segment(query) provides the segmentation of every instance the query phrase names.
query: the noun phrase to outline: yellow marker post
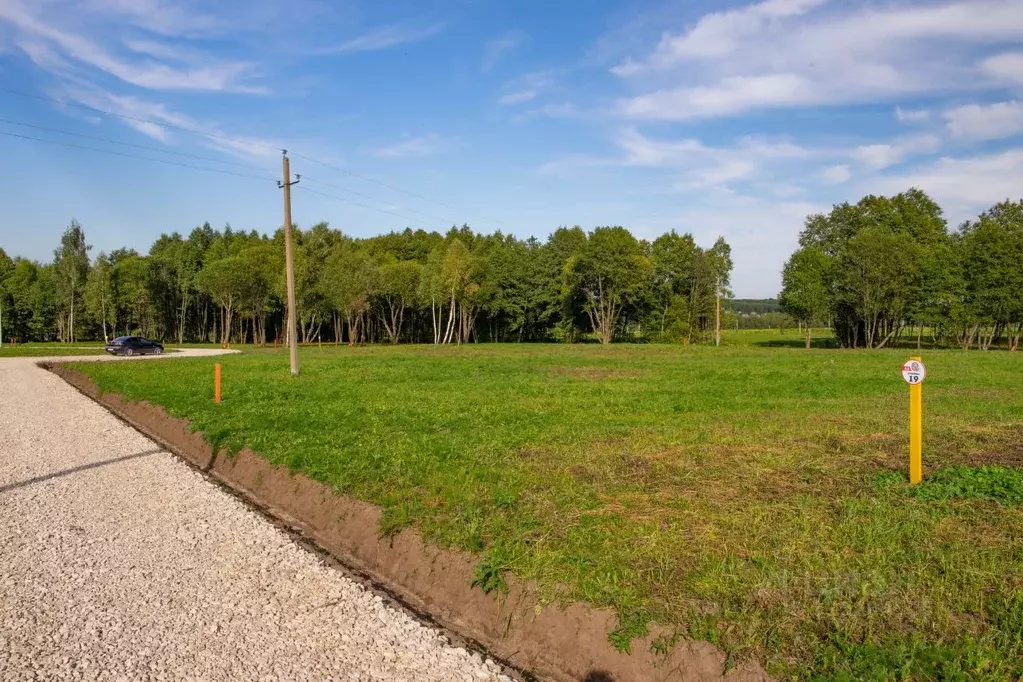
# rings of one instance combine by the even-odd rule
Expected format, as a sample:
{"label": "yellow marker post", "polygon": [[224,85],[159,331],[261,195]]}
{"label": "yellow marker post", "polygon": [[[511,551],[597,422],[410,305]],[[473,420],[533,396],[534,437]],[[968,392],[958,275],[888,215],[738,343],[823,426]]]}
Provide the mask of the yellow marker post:
{"label": "yellow marker post", "polygon": [[902,366],[902,374],[905,381],[909,384],[910,398],[910,483],[914,485],[920,483],[922,479],[922,384],[926,376],[926,368],[919,357],[912,357]]}

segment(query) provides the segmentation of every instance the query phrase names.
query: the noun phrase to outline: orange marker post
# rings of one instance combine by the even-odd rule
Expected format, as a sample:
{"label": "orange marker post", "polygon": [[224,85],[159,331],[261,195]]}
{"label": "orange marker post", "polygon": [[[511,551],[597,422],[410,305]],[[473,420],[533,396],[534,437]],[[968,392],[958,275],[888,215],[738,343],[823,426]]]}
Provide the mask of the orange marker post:
{"label": "orange marker post", "polygon": [[221,401],[221,364],[217,363],[215,366],[214,391],[214,402],[219,404]]}

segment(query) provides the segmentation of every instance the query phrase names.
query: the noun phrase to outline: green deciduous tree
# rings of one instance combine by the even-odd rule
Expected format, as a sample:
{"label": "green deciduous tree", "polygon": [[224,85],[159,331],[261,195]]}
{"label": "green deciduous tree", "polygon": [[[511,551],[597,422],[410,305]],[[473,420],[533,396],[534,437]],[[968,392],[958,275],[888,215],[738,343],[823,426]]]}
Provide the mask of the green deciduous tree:
{"label": "green deciduous tree", "polygon": [[1,247],[0,250],[0,348],[4,343],[3,324],[4,307],[10,308],[10,298],[7,292],[7,287],[6,280],[14,272],[14,262]]}
{"label": "green deciduous tree", "polygon": [[422,276],[422,266],[413,261],[399,261],[392,258],[383,263],[379,269],[378,286],[375,293],[379,303],[380,317],[391,343],[396,344],[400,341],[406,310],[417,304]]}
{"label": "green deciduous tree", "polygon": [[651,246],[651,265],[652,271],[650,312],[647,323],[652,330],[656,330],[654,338],[660,341],[688,341],[693,336],[693,323],[689,301],[689,292],[695,259],[700,250],[690,234],[679,235],[674,230],[655,239]]}
{"label": "green deciduous tree", "polygon": [[126,334],[151,335],[154,325],[154,312],[152,306],[152,283],[149,259],[129,250],[118,250],[111,254],[112,269],[118,325]]}
{"label": "green deciduous tree", "polygon": [[583,311],[589,319],[591,329],[602,343],[611,343],[622,315],[627,308],[640,302],[651,279],[651,264],[638,240],[623,227],[599,227],[592,232],[580,252],[570,257],[566,265],[563,283],[563,294],[568,301],[581,300]]}
{"label": "green deciduous tree", "polygon": [[964,307],[968,318],[967,345],[975,338],[979,348],[988,349],[1004,334],[1008,335],[1011,348],[1018,349],[1023,327],[1023,201],[1011,202],[1006,201],[998,204],[974,220],[962,225],[960,244],[964,283]]}
{"label": "green deciduous tree", "polygon": [[925,323],[937,329],[956,307],[956,292],[960,290],[952,241],[940,207],[921,190],[911,189],[892,197],[868,195],[855,204],[836,205],[829,214],[809,215],[800,238],[800,247],[817,249],[827,260],[827,289],[829,293],[829,317],[833,319],[836,335],[843,346],[883,347],[899,337],[910,322],[915,323],[920,334]]}
{"label": "green deciduous tree", "polygon": [[784,312],[805,324],[806,330],[806,348],[810,349],[812,338],[812,323],[822,321],[829,315],[832,298],[829,284],[830,278],[830,260],[823,250],[815,246],[806,246],[794,253],[784,267],[782,278],[783,290],[779,298],[780,307]]}
{"label": "green deciduous tree", "polygon": [[348,333],[348,344],[353,345],[361,342],[366,330],[366,318],[370,305],[370,299],[376,289],[377,269],[367,252],[355,249],[351,243],[344,243],[336,246],[328,257],[323,275],[323,290],[334,308],[341,312],[347,325]]}
{"label": "green deciduous tree", "polygon": [[196,284],[204,290],[221,309],[219,329],[221,345],[230,343],[234,313],[245,292],[246,283],[246,271],[243,259],[238,256],[227,256],[206,264],[196,277]]}

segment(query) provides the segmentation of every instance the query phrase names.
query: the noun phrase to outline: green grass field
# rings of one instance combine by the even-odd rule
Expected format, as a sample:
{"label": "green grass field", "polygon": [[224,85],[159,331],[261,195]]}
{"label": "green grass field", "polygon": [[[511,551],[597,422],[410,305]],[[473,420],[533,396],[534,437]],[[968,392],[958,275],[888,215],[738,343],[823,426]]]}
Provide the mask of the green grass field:
{"label": "green grass field", "polygon": [[58,343],[30,343],[13,345],[5,343],[0,350],[0,358],[11,357],[46,357],[92,355],[103,355],[103,345],[101,340],[100,342],[75,344],[71,345]]}
{"label": "green grass field", "polygon": [[[736,657],[755,656],[775,675],[806,679],[1016,679],[1023,670],[1023,353],[926,351],[924,484],[914,489],[906,483],[908,391],[898,372],[907,351],[854,351],[772,347],[774,341],[800,338],[775,332],[731,333],[726,346],[517,346],[302,348],[302,377],[289,377],[285,352],[268,350],[223,357],[139,363],[81,363],[102,389],[162,404],[220,445],[251,448],[268,458],[384,508],[383,534],[414,525],[435,543],[478,552],[478,584],[499,591],[508,571],[537,582],[547,600],[580,600],[617,609],[621,623],[610,639],[624,649],[653,622],[680,636],[708,639]],[[225,402],[212,404],[213,362],[223,363]]]}

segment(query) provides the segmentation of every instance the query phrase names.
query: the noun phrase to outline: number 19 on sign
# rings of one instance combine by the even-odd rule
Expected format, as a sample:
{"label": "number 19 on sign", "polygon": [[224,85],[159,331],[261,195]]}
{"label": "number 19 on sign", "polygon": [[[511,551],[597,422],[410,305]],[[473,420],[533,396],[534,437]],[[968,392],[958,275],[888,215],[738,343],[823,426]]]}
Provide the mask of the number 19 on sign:
{"label": "number 19 on sign", "polygon": [[922,384],[926,377],[926,368],[919,357],[911,357],[901,368],[903,378],[909,386],[910,396],[910,482],[914,485],[919,483],[922,479]]}

